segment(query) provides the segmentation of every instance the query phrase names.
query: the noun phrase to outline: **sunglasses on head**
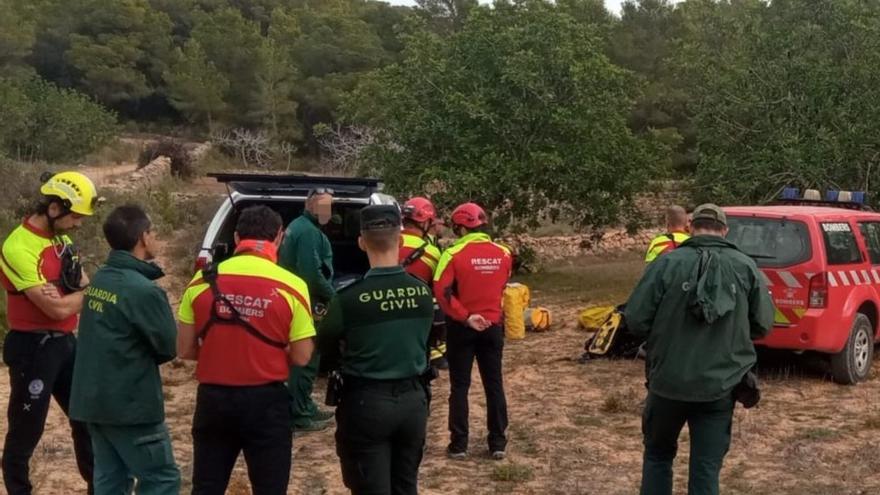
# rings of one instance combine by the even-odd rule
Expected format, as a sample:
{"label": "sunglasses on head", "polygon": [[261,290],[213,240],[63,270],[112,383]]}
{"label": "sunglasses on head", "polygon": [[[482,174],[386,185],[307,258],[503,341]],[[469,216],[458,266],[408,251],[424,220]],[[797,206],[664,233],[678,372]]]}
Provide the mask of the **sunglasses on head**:
{"label": "sunglasses on head", "polygon": [[325,194],[333,196],[335,192],[332,188],[322,187],[318,187],[310,190],[308,197],[311,197],[317,195],[321,195]]}

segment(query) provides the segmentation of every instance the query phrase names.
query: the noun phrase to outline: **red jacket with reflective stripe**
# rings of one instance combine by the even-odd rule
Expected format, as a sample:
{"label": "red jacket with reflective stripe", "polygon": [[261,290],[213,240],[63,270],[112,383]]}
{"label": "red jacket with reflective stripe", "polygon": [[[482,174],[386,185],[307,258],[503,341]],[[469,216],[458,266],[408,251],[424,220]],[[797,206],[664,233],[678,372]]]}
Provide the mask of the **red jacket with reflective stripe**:
{"label": "red jacket with reflective stripe", "polygon": [[479,314],[496,324],[502,322],[502,294],[511,274],[512,260],[510,252],[507,248],[493,242],[487,234],[479,233],[470,233],[461,238],[443,253],[434,276],[434,293],[437,300],[445,314],[456,321],[465,322],[470,315]]}
{"label": "red jacket with reflective stripe", "polygon": [[[305,282],[271,261],[256,254],[238,254],[219,264],[217,283],[220,291],[235,308],[262,334],[276,342],[291,342],[315,336],[315,332],[310,311],[310,302]],[[289,373],[287,351],[261,341],[237,324],[214,323],[201,345],[196,373],[199,383],[233,386],[258,385],[286,380]],[[198,273],[185,292],[179,310],[180,322],[193,325],[198,333],[210,318],[214,298],[209,286]],[[222,316],[229,317],[228,310],[224,310]]]}
{"label": "red jacket with reflective stripe", "polygon": [[426,245],[426,240],[416,233],[409,230],[404,230],[402,236],[402,245],[399,251],[399,262],[402,263],[415,251],[425,245],[425,247],[421,256],[404,268],[406,272],[418,278],[430,286],[433,280],[435,270],[440,257],[440,252],[438,248],[429,242]]}

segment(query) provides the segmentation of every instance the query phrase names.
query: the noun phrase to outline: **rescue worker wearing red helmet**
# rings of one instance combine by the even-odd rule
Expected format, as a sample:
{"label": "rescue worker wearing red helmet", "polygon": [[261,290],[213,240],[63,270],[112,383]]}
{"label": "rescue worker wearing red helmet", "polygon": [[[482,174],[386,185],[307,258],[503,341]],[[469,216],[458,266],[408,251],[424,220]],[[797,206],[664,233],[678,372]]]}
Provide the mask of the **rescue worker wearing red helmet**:
{"label": "rescue worker wearing red helmet", "polygon": [[[421,280],[430,287],[433,282],[434,274],[441,255],[440,250],[432,240],[431,233],[438,221],[435,207],[431,201],[423,197],[414,197],[406,202],[401,209],[403,228],[399,253],[399,262],[406,272]],[[435,304],[435,318],[429,338],[430,358],[431,365],[439,369],[447,369],[445,334],[446,330],[445,316]]]}
{"label": "rescue worker wearing red helmet", "polygon": [[508,424],[507,408],[502,375],[502,359],[504,339],[502,326],[502,294],[512,271],[512,257],[509,249],[492,241],[486,230],[488,222],[486,212],[475,203],[466,203],[457,207],[452,214],[453,231],[460,238],[441,255],[434,277],[434,294],[448,319],[447,340],[447,358],[449,363],[450,383],[449,416],[450,442],[446,453],[451,459],[467,458],[468,438],[468,398],[473,362],[476,358],[487,401],[488,447],[491,458],[498,460],[504,459],[507,441],[505,432]]}

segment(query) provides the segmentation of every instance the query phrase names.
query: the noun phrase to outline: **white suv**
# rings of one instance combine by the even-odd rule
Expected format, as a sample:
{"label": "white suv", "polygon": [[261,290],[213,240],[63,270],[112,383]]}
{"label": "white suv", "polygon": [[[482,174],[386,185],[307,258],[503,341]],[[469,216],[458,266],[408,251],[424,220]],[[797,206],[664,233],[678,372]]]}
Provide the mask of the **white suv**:
{"label": "white suv", "polygon": [[380,180],[371,178],[350,178],[295,175],[240,174],[215,173],[209,175],[227,186],[228,197],[219,207],[209,226],[197,256],[196,269],[201,269],[212,261],[222,261],[234,252],[233,235],[239,212],[246,207],[260,204],[269,206],[281,215],[285,226],[303,212],[307,193],[314,188],[330,189],[334,192],[333,219],[323,229],[330,240],[334,255],[334,283],[337,287],[344,286],[364,274],[369,268],[367,256],[357,246],[360,209],[367,205],[382,204],[398,204],[394,198],[382,193],[383,185]]}

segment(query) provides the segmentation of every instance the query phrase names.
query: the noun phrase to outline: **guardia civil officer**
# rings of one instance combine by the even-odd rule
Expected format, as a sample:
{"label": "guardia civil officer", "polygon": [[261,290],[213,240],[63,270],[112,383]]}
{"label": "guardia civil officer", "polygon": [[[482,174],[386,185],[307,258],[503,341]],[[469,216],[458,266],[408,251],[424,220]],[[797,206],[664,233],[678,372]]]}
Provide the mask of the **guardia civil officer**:
{"label": "guardia civil officer", "polygon": [[105,237],[112,250],[104,266],[99,269],[86,292],[79,330],[77,356],[74,368],[70,407],[70,417],[88,424],[94,449],[95,461],[94,490],[96,495],[111,495],[130,493],[136,479],[138,495],[178,495],[180,485],[180,473],[174,461],[171,439],[165,423],[164,401],[159,365],[176,357],[176,326],[166,293],[153,282],[164,275],[162,269],[152,262],[158,247],[156,234],[147,214],[137,205],[125,205],[112,210],[103,226]]}
{"label": "guardia civil officer", "polygon": [[[343,384],[336,413],[337,426],[336,443],[344,482],[353,494],[384,494],[405,495],[418,493],[417,477],[426,434],[428,384],[423,375],[427,369],[427,342],[433,319],[433,298],[426,284],[405,272],[398,262],[398,249],[400,242],[400,213],[395,205],[374,205],[361,210],[361,233],[358,246],[368,254],[371,268],[363,279],[340,291],[332,302],[319,331],[319,342],[324,357],[339,362]],[[344,349],[338,358],[341,341]]]}
{"label": "guardia civil officer", "polygon": [[223,495],[238,455],[243,452],[254,495],[281,495],[287,493],[291,464],[292,437],[287,389],[285,385],[290,365],[305,365],[311,357],[315,332],[310,311],[311,306],[305,283],[298,277],[277,265],[277,247],[282,237],[282,222],[279,214],[265,206],[252,206],[242,211],[235,227],[235,255],[196,274],[183,295],[179,310],[178,352],[181,358],[198,360],[195,376],[199,382],[192,430],[194,458],[192,494],[197,495]]}
{"label": "guardia civil officer", "polygon": [[688,494],[693,495],[717,495],[719,491],[719,473],[730,444],[735,392],[757,360],[753,340],[765,336],[773,326],[774,310],[770,295],[754,261],[725,238],[728,229],[725,212],[716,205],[704,204],[693,212],[692,230],[693,236],[679,247],[651,263],[630,298],[625,313],[627,325],[635,335],[647,337],[648,392],[643,415],[644,453],[641,494],[646,495],[671,495],[673,486],[672,466],[677,452],[678,438],[684,425],[688,425],[691,443]]}
{"label": "guardia civil officer", "polygon": [[[334,274],[332,246],[328,238],[320,228],[329,223],[332,217],[333,190],[328,188],[313,188],[308,194],[303,214],[290,223],[286,230],[279,252],[279,264],[303,279],[307,286],[315,312],[315,316],[318,320],[336,292],[331,282]],[[312,399],[312,393],[320,365],[320,352],[314,352],[310,361],[305,366],[291,366],[288,383],[290,405],[292,413],[291,426],[298,432],[320,431],[329,426],[328,420],[333,416],[332,412],[320,410]]]}

